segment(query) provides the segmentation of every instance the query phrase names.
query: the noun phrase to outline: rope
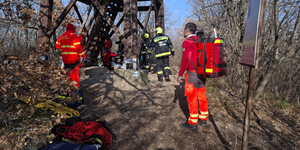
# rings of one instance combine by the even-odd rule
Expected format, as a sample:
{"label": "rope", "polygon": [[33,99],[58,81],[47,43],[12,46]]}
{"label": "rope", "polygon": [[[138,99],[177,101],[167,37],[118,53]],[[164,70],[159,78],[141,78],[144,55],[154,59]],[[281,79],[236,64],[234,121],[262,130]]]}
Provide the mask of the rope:
{"label": "rope", "polygon": [[[72,126],[66,126],[58,127],[56,130],[57,134],[63,136],[69,140],[74,143],[91,143],[95,144],[96,143],[88,138],[95,134],[102,136],[101,137],[103,142],[103,146],[108,148],[109,147],[111,146],[112,142],[112,137],[110,133],[100,124],[96,122],[92,121],[88,122],[84,121],[81,121]],[[63,132],[59,132],[62,128],[65,131]]]}

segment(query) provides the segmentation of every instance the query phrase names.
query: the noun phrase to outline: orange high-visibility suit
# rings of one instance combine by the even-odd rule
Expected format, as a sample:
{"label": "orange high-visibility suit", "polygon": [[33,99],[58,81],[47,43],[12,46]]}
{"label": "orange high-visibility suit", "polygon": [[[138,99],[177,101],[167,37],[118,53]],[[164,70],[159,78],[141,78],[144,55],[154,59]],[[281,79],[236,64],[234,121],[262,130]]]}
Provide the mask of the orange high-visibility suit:
{"label": "orange high-visibility suit", "polygon": [[56,43],[56,48],[60,50],[62,55],[62,59],[65,67],[65,69],[70,69],[67,72],[69,80],[75,81],[77,82],[76,86],[79,87],[80,71],[80,67],[82,66],[80,62],[80,56],[86,59],[86,56],[84,52],[80,43],[81,42],[79,38],[76,34],[74,34],[76,31],[76,27],[72,24],[67,24],[66,28],[66,32],[59,37]]}
{"label": "orange high-visibility suit", "polygon": [[185,80],[185,96],[187,96],[187,100],[189,105],[189,109],[190,115],[188,121],[189,124],[198,124],[198,119],[205,121],[209,115],[207,102],[207,98],[205,94],[206,88],[205,84],[207,79],[203,78],[198,78],[194,67],[191,62],[191,61],[195,64],[197,64],[197,45],[194,40],[190,39],[192,38],[197,40],[198,38],[194,35],[190,35],[190,36],[186,38],[182,45],[183,49],[183,55],[181,64],[181,68],[179,72],[179,76],[183,76],[184,73],[187,69],[187,72]]}

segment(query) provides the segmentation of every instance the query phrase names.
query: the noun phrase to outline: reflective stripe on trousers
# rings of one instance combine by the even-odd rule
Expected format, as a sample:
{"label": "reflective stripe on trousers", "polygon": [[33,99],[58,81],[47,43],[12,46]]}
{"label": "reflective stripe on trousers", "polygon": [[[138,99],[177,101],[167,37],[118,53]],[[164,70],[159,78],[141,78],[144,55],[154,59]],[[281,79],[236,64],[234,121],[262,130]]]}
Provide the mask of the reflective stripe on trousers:
{"label": "reflective stripe on trousers", "polygon": [[[207,102],[207,98],[205,94],[206,89],[205,85],[196,85],[192,82],[194,81],[188,81],[194,78],[189,78],[191,74],[187,73],[185,81],[185,96],[187,96],[187,100],[188,102],[190,115],[189,118],[188,123],[193,124],[198,124],[198,119],[203,120],[207,120],[207,118],[209,115]],[[202,87],[200,88],[198,88],[194,86]],[[195,75],[197,76],[196,72],[193,76]],[[199,84],[205,84],[200,82]],[[200,110],[200,112],[197,111]]]}

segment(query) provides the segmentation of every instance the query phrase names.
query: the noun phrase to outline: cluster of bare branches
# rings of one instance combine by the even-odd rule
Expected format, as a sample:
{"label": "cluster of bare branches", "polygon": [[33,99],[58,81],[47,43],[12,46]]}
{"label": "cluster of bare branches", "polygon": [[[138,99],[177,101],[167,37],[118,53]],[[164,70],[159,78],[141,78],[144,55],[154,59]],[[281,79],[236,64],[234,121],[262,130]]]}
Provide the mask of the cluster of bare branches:
{"label": "cluster of bare branches", "polygon": [[[8,98],[24,96],[31,99],[32,104],[47,99],[53,99],[59,97],[53,93],[56,93],[63,90],[63,94],[70,93],[77,89],[67,78],[64,70],[60,66],[60,61],[58,55],[54,55],[58,52],[50,50],[50,45],[54,46],[56,39],[50,40],[50,44],[43,47],[36,47],[36,49],[31,49],[28,47],[35,47],[38,24],[38,17],[39,1],[25,0],[12,1],[6,0],[0,0],[0,10],[3,14],[0,19],[4,20],[0,25],[0,50],[1,65],[0,80],[0,100],[2,101]],[[64,8],[62,0],[56,0],[54,3],[53,16],[53,20],[57,19]],[[16,63],[5,65],[2,62],[6,55],[13,55],[18,57]],[[69,22],[75,23],[79,20],[74,16],[75,14],[71,12],[71,13],[64,22],[65,24]],[[40,59],[40,56],[48,57],[48,60]],[[70,101],[78,100],[77,95]],[[58,34],[63,33],[63,30],[59,30]]]}
{"label": "cluster of bare branches", "polygon": [[[300,104],[300,94],[299,80],[298,76],[300,75],[299,60],[299,35],[299,24],[300,20],[299,1],[293,0],[284,0],[279,2],[279,0],[268,0],[267,4],[264,30],[263,37],[263,43],[262,50],[258,59],[258,70],[257,85],[255,95],[255,99],[257,99],[263,94],[270,94],[282,97],[295,103]],[[246,18],[249,0],[240,0],[236,1],[228,0],[188,0],[192,8],[193,18],[201,28],[208,32],[208,36],[212,33],[212,29],[216,27],[219,37],[224,38],[225,44],[225,58],[228,64],[227,71],[227,75],[224,79],[226,84],[221,86],[224,88],[229,88],[235,92],[241,97],[245,97],[248,78],[248,68],[239,64],[244,34]]]}

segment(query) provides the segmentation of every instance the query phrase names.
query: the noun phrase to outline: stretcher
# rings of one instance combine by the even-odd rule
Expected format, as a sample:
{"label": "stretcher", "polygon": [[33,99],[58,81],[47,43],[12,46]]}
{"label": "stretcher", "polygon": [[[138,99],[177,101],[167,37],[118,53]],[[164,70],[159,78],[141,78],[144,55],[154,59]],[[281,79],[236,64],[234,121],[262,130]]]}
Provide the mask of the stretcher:
{"label": "stretcher", "polygon": [[[39,108],[43,110],[48,110],[48,109],[52,111],[61,115],[65,115],[67,118],[71,118],[80,117],[80,113],[79,112],[75,110],[58,103],[54,102],[51,100],[43,99],[45,100],[44,102],[40,102],[34,105],[34,107]],[[30,101],[31,101],[31,99],[27,97],[20,97],[19,100],[26,103],[26,104],[33,105]]]}

